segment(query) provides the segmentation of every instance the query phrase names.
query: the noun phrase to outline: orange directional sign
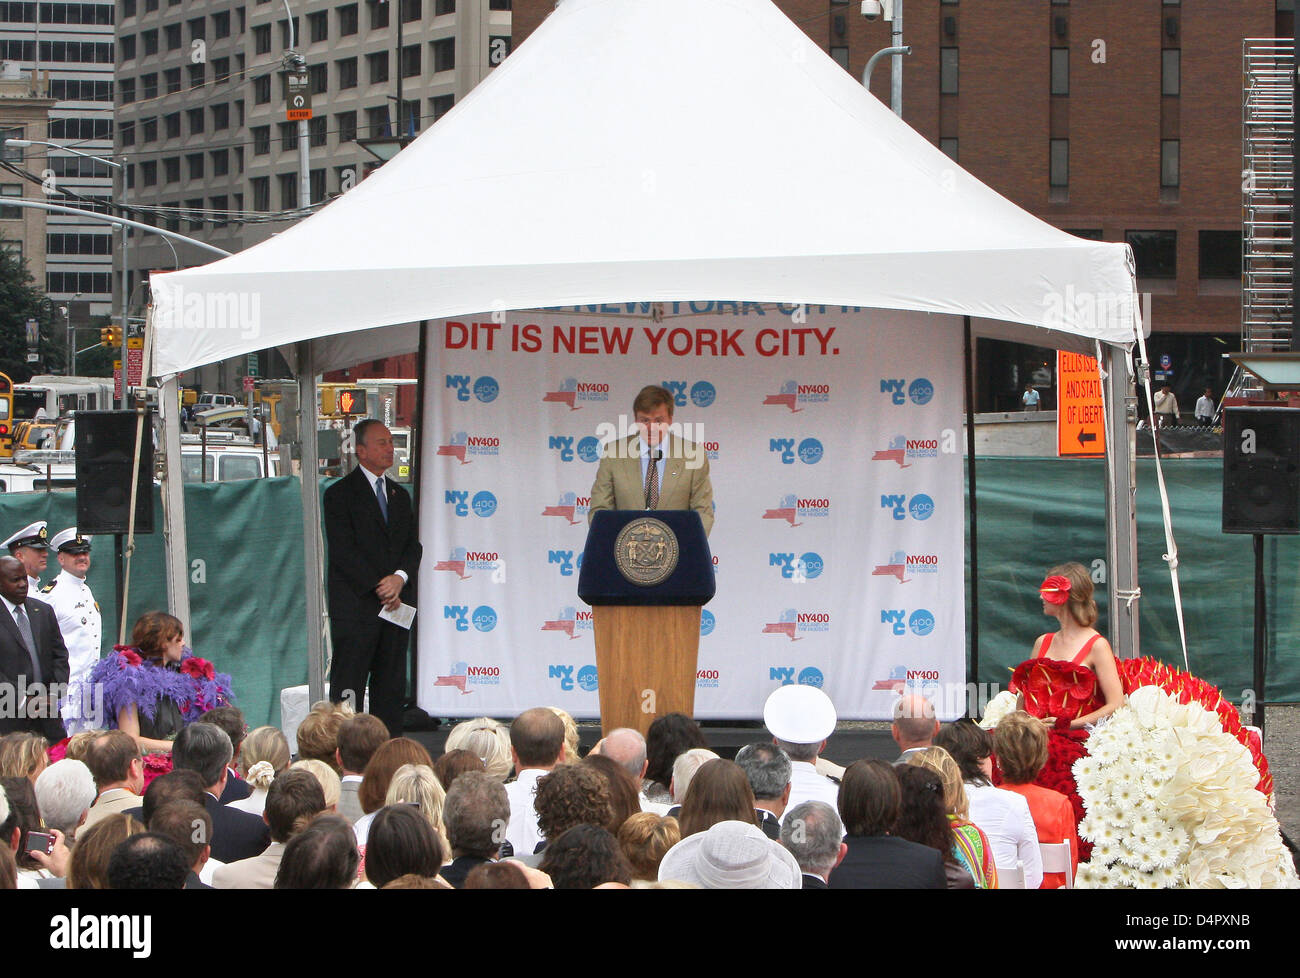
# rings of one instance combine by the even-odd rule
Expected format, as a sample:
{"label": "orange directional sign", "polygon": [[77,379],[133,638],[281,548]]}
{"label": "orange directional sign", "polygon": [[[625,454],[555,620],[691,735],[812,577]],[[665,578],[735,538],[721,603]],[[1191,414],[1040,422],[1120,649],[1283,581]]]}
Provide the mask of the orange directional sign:
{"label": "orange directional sign", "polygon": [[1057,361],[1058,410],[1057,429],[1058,457],[1104,455],[1106,446],[1102,392],[1097,360],[1093,357],[1058,350]]}

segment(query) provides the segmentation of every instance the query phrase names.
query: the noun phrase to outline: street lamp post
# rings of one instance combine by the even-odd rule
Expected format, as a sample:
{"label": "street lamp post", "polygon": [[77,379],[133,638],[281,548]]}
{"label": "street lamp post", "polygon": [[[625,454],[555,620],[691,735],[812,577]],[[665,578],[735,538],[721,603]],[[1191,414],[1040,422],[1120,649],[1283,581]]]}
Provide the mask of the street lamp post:
{"label": "street lamp post", "polygon": [[[119,316],[122,332],[122,347],[120,351],[123,381],[123,392],[125,398],[127,361],[127,305],[129,250],[129,229],[126,224],[116,223],[121,232],[122,260],[120,291]],[[122,210],[126,210],[127,183],[125,167],[123,163],[110,159],[86,153],[71,147],[48,141],[10,138],[5,140],[5,145],[23,148],[30,148],[36,144],[102,163],[117,170],[121,180],[119,203]]]}

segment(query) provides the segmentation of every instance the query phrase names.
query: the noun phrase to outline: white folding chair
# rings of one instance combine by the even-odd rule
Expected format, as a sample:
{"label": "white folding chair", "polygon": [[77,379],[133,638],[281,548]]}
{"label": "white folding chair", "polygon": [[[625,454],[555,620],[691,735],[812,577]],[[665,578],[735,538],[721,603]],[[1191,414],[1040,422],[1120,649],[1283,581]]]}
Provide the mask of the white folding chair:
{"label": "white folding chair", "polygon": [[1065,839],[1060,843],[1039,843],[1043,873],[1063,873],[1065,877],[1065,889],[1073,888],[1073,877],[1071,853],[1071,846],[1069,840]]}
{"label": "white folding chair", "polygon": [[1025,889],[1025,880],[1023,864],[1019,859],[1014,867],[997,867],[998,883],[998,889]]}

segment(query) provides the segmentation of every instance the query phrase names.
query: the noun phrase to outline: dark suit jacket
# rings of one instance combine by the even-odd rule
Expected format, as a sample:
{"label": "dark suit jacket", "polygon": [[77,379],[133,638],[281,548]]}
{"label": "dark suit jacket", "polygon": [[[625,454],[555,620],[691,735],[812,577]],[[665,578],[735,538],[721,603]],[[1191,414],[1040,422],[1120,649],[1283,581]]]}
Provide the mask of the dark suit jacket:
{"label": "dark suit jacket", "polygon": [[248,783],[237,777],[232,772],[228,775],[225,788],[220,799],[221,804],[226,805],[234,801],[241,801],[251,796],[252,790]]}
{"label": "dark suit jacket", "polygon": [[377,501],[363,470],[359,465],[353,472],[329,487],[324,494],[323,511],[328,547],[328,581],[329,611],[332,622],[378,632],[380,604],[374,590],[382,578],[400,569],[406,572],[408,581],[402,593],[403,602],[413,603],[416,574],[423,550],[416,537],[409,494],[392,480],[385,478],[389,517],[386,525]]}
{"label": "dark suit jacket", "polygon": [[[53,608],[38,600],[27,600],[24,607],[31,626],[42,674],[44,684],[67,684],[69,677],[68,653]],[[13,689],[20,675],[29,684],[33,681],[31,659],[14,620],[7,607],[0,603],[0,684]],[[51,719],[16,718],[0,719],[0,735],[23,730],[31,730],[42,734],[53,744],[65,737],[62,723],[56,711]],[[15,696],[14,706],[22,696]]]}
{"label": "dark suit jacket", "polygon": [[891,836],[848,836],[843,840],[849,847],[844,859],[830,874],[829,889],[879,888],[884,889],[946,889],[946,880],[942,856],[935,849]]}
{"label": "dark suit jacket", "polygon": [[249,813],[222,805],[210,795],[205,793],[204,803],[213,823],[213,837],[211,845],[211,857],[223,863],[229,863],[261,854],[270,844],[269,829],[263,819]]}
{"label": "dark suit jacket", "polygon": [[755,812],[758,826],[768,838],[776,841],[780,841],[780,833],[781,821],[772,813],[764,809],[757,809],[756,807]]}
{"label": "dark suit jacket", "polygon": [[445,881],[456,889],[463,889],[468,875],[474,868],[491,861],[480,857],[470,856],[463,856],[455,858],[450,864],[443,866],[440,874]]}

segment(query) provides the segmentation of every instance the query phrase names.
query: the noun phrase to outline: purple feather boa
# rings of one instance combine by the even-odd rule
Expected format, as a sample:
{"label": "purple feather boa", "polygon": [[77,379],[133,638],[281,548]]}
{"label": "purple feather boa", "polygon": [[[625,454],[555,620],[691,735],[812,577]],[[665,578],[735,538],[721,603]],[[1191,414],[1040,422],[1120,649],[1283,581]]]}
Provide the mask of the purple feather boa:
{"label": "purple feather boa", "polygon": [[133,706],[152,722],[156,716],[159,697],[166,696],[176,704],[186,724],[194,722],[204,713],[213,708],[234,702],[229,674],[214,673],[211,679],[181,671],[187,660],[202,662],[186,646],[181,663],[164,667],[156,665],[141,656],[138,649],[116,646],[112,652],[92,669],[86,685],[92,688],[97,685],[101,688],[106,719],[111,727],[117,727],[117,717],[120,710]]}

